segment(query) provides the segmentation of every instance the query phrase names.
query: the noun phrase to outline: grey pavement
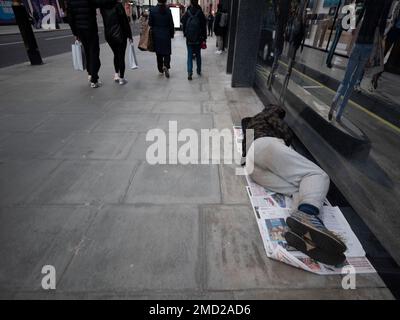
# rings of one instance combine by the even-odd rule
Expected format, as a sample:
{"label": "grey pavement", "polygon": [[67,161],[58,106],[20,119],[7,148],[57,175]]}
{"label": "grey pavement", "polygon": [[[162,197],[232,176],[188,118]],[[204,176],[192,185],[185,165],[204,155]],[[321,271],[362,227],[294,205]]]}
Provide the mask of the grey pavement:
{"label": "grey pavement", "polygon": [[[179,32],[173,42],[172,72],[169,80],[157,74],[155,54],[137,51],[140,69],[127,72],[128,85],[120,86],[112,82],[113,72],[111,50],[102,44],[102,66],[100,74],[104,86],[96,90],[89,88],[85,73],[73,71],[70,53],[49,57],[45,66],[33,67],[23,64],[0,69],[0,257],[0,298],[56,299],[99,298],[166,299],[390,299],[394,298],[377,274],[357,275],[357,290],[342,290],[340,276],[324,277],[305,272],[267,258],[246,192],[244,178],[234,174],[235,166],[227,164],[201,165],[151,165],[146,162],[146,132],[153,127],[168,130],[168,120],[177,120],[179,128],[205,129],[210,128],[231,128],[234,119],[252,115],[262,109],[262,104],[252,89],[230,87],[230,76],[225,74],[225,56],[215,55],[215,40],[209,41],[209,49],[203,52],[203,76],[188,83],[185,67],[186,50],[182,36]],[[54,265],[57,272],[57,289],[52,291],[41,290],[41,270],[44,265]]]}

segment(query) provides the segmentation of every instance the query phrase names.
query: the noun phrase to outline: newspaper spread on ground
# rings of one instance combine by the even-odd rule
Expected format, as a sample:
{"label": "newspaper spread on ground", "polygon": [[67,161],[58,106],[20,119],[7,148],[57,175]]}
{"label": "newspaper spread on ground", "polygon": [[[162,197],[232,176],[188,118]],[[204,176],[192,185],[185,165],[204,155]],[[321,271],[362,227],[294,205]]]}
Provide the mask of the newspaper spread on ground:
{"label": "newspaper spread on ground", "polygon": [[[351,265],[356,273],[372,273],[376,272],[366,256],[361,244],[354,233],[341,211],[338,207],[332,207],[328,200],[326,200],[319,216],[327,228],[339,234],[344,240],[348,248],[345,254],[347,259],[343,265],[333,267],[317,262],[306,255],[289,246],[284,237],[284,233],[289,230],[286,224],[286,219],[291,213],[293,200],[291,197],[273,192],[257,184],[246,174],[247,185],[246,189],[252,205],[266,253],[268,257],[307,271],[321,275],[326,275],[341,274],[343,269],[347,265]],[[233,129],[238,152],[242,151],[242,131],[240,126],[235,126]]]}

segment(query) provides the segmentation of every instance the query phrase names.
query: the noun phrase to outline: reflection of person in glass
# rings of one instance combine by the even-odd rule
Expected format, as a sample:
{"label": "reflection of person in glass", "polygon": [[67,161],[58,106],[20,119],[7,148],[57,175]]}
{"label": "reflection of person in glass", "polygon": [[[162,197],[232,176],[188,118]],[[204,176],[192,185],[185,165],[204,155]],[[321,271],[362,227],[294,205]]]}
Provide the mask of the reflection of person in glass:
{"label": "reflection of person in glass", "polygon": [[[328,117],[331,121],[333,117],[333,114],[337,109],[336,120],[340,121],[345,108],[357,82],[360,78],[371,55],[373,49],[376,31],[378,27],[380,35],[383,36],[385,30],[387,17],[393,0],[384,0],[380,1],[370,0],[365,0],[365,9],[363,19],[355,45],[350,56],[345,75],[332,102]],[[342,101],[339,100],[343,97]]]}
{"label": "reflection of person in glass", "polygon": [[42,7],[40,1],[41,0],[29,0],[32,6],[32,14],[34,22],[34,26],[36,29],[40,29],[43,17],[43,15],[41,11]]}

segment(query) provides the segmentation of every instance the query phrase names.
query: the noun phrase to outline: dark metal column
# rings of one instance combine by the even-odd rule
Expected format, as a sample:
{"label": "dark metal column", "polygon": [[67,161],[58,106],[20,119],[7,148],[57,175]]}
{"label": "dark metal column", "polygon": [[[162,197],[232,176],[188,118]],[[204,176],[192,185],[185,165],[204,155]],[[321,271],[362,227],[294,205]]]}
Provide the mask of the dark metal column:
{"label": "dark metal column", "polygon": [[12,7],[15,17],[17,23],[27,51],[27,54],[32,65],[39,65],[43,64],[43,62],[39,50],[28,16],[27,12],[25,8],[21,3],[21,1],[13,1]]}
{"label": "dark metal column", "polygon": [[228,47],[227,62],[227,68],[226,70],[228,74],[232,74],[233,64],[234,50],[236,37],[237,23],[237,19],[239,3],[239,0],[231,0],[230,16],[229,23]]}
{"label": "dark metal column", "polygon": [[240,0],[237,19],[236,42],[235,40],[234,50],[232,76],[232,87],[252,87],[254,82],[260,34],[261,29],[262,13],[265,2],[264,0]]}

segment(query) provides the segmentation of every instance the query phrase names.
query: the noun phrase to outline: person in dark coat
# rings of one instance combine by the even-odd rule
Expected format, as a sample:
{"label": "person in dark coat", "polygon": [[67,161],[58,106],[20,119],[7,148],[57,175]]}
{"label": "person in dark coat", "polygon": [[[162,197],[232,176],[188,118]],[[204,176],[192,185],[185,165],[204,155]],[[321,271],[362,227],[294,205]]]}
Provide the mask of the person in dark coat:
{"label": "person in dark coat", "polygon": [[132,32],[125,10],[120,2],[116,0],[97,0],[100,7],[100,11],[103,18],[105,38],[107,42],[110,46],[114,54],[114,64],[115,70],[114,81],[122,85],[123,85],[127,82],[124,77],[125,69],[125,55],[128,38],[132,43]]}
{"label": "person in dark coat", "polygon": [[191,5],[190,5],[182,18],[183,33],[186,38],[187,48],[187,62],[188,80],[192,80],[193,68],[193,54],[196,58],[197,70],[197,74],[201,76],[201,45],[207,38],[207,21],[205,16],[201,8],[198,3],[198,0],[191,0]]}
{"label": "person in dark coat", "polygon": [[73,34],[77,40],[81,41],[85,51],[87,69],[92,88],[96,88],[100,86],[98,79],[98,73],[101,65],[99,56],[100,52],[97,21],[96,16],[96,4],[95,0],[67,0],[68,20]]}
{"label": "person in dark coat", "polygon": [[166,5],[166,0],[158,0],[158,4],[150,9],[149,18],[149,25],[152,29],[152,33],[154,45],[154,49],[157,57],[157,64],[159,72],[169,78],[170,74],[169,73],[171,57],[171,40],[174,36],[174,25],[172,15],[170,9]]}
{"label": "person in dark coat", "polygon": [[213,29],[214,19],[214,15],[210,12],[207,17],[208,32],[208,36],[213,36]]}
{"label": "person in dark coat", "polygon": [[214,32],[217,38],[217,54],[221,54],[223,52],[224,48],[224,36],[226,32],[226,27],[221,27],[221,20],[223,13],[224,15],[222,4],[218,4],[217,8],[217,12],[215,16],[214,25]]}

